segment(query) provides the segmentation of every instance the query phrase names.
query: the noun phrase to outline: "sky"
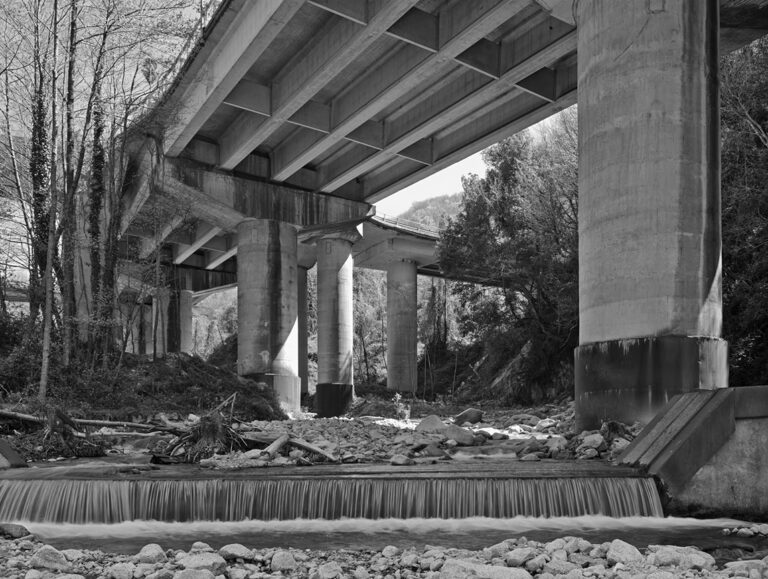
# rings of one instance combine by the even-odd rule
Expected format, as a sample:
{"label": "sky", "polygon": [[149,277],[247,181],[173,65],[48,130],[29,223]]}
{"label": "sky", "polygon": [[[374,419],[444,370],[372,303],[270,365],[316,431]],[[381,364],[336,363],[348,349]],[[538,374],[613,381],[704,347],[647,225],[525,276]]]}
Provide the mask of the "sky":
{"label": "sky", "polygon": [[477,153],[446,168],[400,191],[375,204],[377,213],[392,216],[397,216],[409,209],[413,203],[437,196],[458,193],[462,191],[461,179],[463,175],[474,173],[481,176],[485,175],[486,167],[481,157],[481,153]]}

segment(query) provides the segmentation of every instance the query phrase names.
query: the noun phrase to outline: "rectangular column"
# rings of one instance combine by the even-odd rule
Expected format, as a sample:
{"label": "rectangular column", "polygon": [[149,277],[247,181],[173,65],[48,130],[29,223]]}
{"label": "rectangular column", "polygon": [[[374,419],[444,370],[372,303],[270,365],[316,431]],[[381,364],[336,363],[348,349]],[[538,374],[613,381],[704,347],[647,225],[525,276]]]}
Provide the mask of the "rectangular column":
{"label": "rectangular column", "polygon": [[718,41],[718,1],[712,0],[581,0],[577,3],[579,92],[579,281],[580,337],[575,357],[577,428],[597,428],[601,420],[648,421],[673,394],[698,388],[727,386],[726,344],[721,340],[721,255],[719,162]]}

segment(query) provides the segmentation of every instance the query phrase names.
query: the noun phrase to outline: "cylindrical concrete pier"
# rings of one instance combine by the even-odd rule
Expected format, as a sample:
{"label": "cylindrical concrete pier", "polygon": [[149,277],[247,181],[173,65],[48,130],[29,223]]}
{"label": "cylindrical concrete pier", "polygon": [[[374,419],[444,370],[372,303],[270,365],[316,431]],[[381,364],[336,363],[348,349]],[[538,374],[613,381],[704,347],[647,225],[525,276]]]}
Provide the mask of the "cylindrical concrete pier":
{"label": "cylindrical concrete pier", "polygon": [[308,393],[308,356],[307,291],[307,280],[308,270],[300,265],[297,269],[297,285],[298,315],[298,373],[301,383],[300,391],[302,395]]}
{"label": "cylindrical concrete pier", "polygon": [[247,219],[238,225],[238,371],[242,375],[254,375],[258,379],[272,385],[279,400],[292,409],[298,409],[300,401],[300,380],[298,376],[298,330],[297,235],[294,226],[273,220]]}
{"label": "cylindrical concrete pier", "polygon": [[353,370],[353,259],[351,255],[352,242],[342,238],[326,238],[318,241],[317,260],[317,299],[318,321],[318,388],[316,398],[316,407],[320,416],[330,416],[342,414],[352,400]]}
{"label": "cylindrical concrete pier", "polygon": [[189,290],[179,290],[178,295],[179,338],[179,349],[181,353],[192,354],[194,348],[193,337],[193,291]]}
{"label": "cylindrical concrete pier", "polygon": [[417,275],[416,262],[403,260],[390,264],[387,270],[387,386],[390,390],[416,393],[417,385]]}
{"label": "cylindrical concrete pier", "polygon": [[577,428],[594,428],[604,419],[647,421],[678,391],[727,386],[726,344],[721,340],[721,248],[719,171],[718,4],[715,0],[581,0],[577,4],[578,29],[579,181],[579,257],[580,345],[576,352]]}

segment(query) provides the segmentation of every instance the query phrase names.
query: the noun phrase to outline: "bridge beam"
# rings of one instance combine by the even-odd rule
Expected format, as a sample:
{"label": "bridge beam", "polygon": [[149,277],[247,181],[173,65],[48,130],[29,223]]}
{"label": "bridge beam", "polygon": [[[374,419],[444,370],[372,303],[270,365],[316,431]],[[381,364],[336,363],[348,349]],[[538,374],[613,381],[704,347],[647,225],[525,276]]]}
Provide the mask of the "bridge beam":
{"label": "bridge beam", "polygon": [[727,345],[721,338],[721,244],[718,73],[718,1],[674,0],[639,2],[632,0],[583,0],[577,4],[578,32],[579,174],[579,276],[580,344],[575,353],[577,429],[594,428],[607,418],[628,422],[647,421],[676,393],[727,386]]}

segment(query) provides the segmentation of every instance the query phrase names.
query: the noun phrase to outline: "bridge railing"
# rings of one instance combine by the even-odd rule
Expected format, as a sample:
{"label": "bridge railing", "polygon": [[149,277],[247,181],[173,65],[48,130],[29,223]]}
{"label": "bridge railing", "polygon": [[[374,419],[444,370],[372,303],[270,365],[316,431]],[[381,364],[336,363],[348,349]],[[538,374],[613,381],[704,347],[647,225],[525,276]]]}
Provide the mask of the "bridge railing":
{"label": "bridge railing", "polygon": [[441,233],[442,229],[438,227],[426,225],[415,221],[406,219],[399,217],[390,216],[385,214],[377,213],[373,218],[374,221],[378,221],[396,228],[418,234],[427,235],[435,237],[439,237]]}

